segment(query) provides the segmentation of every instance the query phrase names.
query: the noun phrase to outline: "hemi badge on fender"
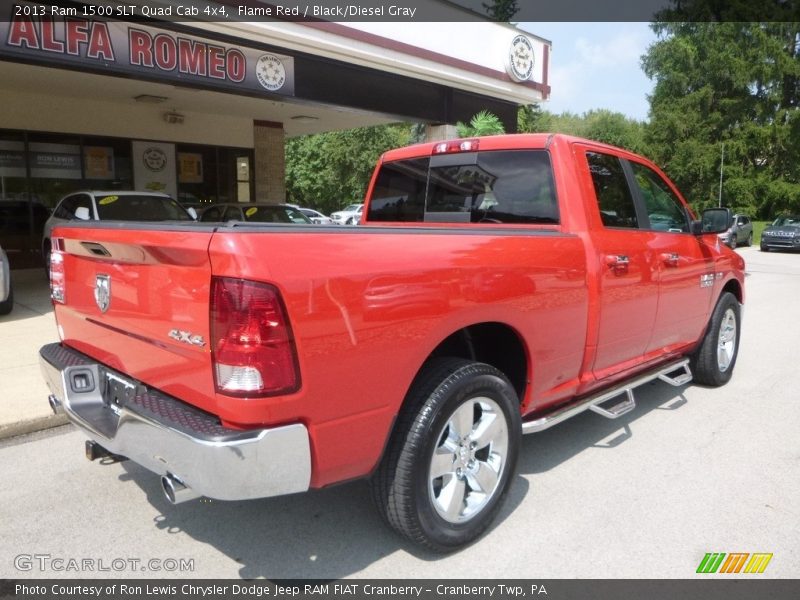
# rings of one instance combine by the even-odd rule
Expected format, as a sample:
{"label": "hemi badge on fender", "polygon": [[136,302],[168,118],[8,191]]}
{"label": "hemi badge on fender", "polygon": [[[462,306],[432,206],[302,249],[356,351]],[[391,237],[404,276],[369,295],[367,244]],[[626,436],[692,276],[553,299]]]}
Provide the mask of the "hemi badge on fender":
{"label": "hemi badge on fender", "polygon": [[713,284],[715,278],[715,274],[705,274],[700,276],[700,288],[706,287],[710,287],[714,285]]}

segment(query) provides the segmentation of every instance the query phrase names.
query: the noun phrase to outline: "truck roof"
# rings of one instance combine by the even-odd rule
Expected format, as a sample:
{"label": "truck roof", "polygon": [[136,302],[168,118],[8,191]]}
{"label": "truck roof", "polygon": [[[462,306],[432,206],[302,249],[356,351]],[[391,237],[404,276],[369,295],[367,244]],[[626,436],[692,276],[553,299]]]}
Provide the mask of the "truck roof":
{"label": "truck roof", "polygon": [[467,140],[477,140],[479,150],[486,150],[538,149],[547,147],[553,139],[560,139],[570,142],[583,142],[601,146],[614,147],[607,144],[575,136],[558,133],[525,133],[521,134],[509,134],[451,139],[417,144],[387,151],[382,157],[382,162],[426,156],[430,156],[433,152],[435,146],[444,142],[451,143]]}

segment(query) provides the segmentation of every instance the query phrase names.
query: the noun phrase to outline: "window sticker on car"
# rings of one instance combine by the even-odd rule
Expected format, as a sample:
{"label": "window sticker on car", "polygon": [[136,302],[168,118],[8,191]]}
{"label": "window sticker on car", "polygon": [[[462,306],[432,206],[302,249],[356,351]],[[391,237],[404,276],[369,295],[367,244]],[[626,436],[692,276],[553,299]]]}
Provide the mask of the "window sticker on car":
{"label": "window sticker on car", "polygon": [[112,196],[107,196],[99,200],[98,203],[100,205],[107,205],[112,203],[116,201],[119,197],[115,195],[110,195]]}
{"label": "window sticker on car", "polygon": [[254,215],[258,210],[258,208],[256,207],[251,207],[245,212],[245,216],[248,217],[250,217]]}

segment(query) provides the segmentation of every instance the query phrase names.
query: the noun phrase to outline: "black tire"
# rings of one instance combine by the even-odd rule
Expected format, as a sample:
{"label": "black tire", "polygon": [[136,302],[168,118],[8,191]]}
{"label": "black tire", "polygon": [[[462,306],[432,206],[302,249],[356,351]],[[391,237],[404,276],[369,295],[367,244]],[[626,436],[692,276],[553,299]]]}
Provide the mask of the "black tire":
{"label": "black tire", "polygon": [[737,234],[733,233],[735,234],[731,234],[729,242],[729,247],[732,249],[736,249],[738,240]]}
{"label": "black tire", "polygon": [[9,294],[6,300],[0,303],[0,315],[7,315],[12,311],[14,303],[13,292],[13,287],[9,286]]}
{"label": "black tire", "polygon": [[760,251],[765,252],[769,252],[769,247],[762,243],[760,245]]}
{"label": "black tire", "polygon": [[753,234],[751,231],[747,238],[746,245],[747,247],[751,247],[753,243]]}
{"label": "black tire", "polygon": [[690,365],[695,383],[716,387],[723,385],[731,379],[738,354],[740,338],[741,310],[740,304],[733,294],[726,292],[721,295],[716,305],[700,347],[691,357]]}
{"label": "black tire", "polygon": [[[372,496],[384,519],[393,529],[413,542],[434,551],[447,552],[455,550],[475,540],[490,526],[507,494],[514,476],[520,443],[521,429],[518,397],[512,385],[500,371],[489,365],[456,358],[438,358],[430,361],[418,376],[411,388],[401,411],[382,461],[371,480]],[[433,468],[443,471],[442,475],[434,476]],[[479,430],[485,435],[471,435]],[[482,490],[482,484],[491,490]]]}

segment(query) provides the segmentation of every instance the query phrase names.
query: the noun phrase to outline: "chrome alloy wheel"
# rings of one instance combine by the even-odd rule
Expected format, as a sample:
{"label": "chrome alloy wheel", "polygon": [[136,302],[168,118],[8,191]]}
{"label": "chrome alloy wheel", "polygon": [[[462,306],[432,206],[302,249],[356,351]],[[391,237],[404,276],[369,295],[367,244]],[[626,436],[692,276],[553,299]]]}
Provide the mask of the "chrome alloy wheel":
{"label": "chrome alloy wheel", "polygon": [[478,515],[497,491],[506,465],[509,445],[509,434],[505,416],[499,405],[492,399],[485,397],[476,397],[469,399],[458,407],[449,418],[437,437],[437,444],[431,457],[429,473],[429,492],[431,501],[438,515],[450,523],[463,523]]}
{"label": "chrome alloy wheel", "polygon": [[733,310],[728,308],[724,314],[720,325],[717,348],[717,361],[720,372],[725,372],[730,366],[735,354],[736,346],[737,326],[736,317]]}

